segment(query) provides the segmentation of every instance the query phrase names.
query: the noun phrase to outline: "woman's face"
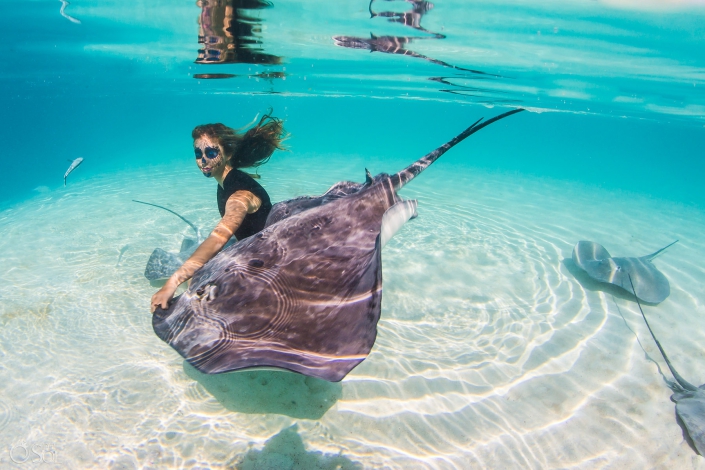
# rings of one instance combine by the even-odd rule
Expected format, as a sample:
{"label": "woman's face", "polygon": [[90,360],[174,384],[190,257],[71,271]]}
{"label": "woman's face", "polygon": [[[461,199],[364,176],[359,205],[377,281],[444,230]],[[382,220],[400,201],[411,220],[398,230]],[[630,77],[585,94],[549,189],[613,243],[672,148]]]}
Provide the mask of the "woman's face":
{"label": "woman's face", "polygon": [[224,161],[223,150],[216,140],[204,135],[194,141],[194,151],[198,167],[206,177],[211,177],[215,174],[222,173],[225,166]]}

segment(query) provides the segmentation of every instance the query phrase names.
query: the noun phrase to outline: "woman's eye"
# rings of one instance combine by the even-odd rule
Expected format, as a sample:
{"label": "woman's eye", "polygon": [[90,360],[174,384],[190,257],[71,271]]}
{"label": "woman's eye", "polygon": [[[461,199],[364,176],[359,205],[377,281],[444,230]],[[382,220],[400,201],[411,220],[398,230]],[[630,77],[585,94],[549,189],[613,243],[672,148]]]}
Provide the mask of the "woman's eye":
{"label": "woman's eye", "polygon": [[218,156],[219,151],[218,150],[218,149],[209,148],[207,149],[206,150],[206,154],[207,158],[212,159]]}
{"label": "woman's eye", "polygon": [[202,157],[202,153],[201,149],[197,148],[195,149],[194,150],[195,156],[196,158],[200,158]]}

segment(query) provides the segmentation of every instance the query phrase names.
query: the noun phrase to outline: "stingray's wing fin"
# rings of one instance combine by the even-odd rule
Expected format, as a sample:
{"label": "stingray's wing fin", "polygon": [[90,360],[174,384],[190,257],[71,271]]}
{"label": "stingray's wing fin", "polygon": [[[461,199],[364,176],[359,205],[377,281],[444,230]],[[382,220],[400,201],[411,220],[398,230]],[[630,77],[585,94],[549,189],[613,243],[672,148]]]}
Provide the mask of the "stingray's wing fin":
{"label": "stingray's wing fin", "polygon": [[408,220],[417,216],[416,210],[418,205],[416,200],[405,200],[394,205],[387,210],[383,216],[381,225],[380,238],[380,246],[383,247]]}
{"label": "stingray's wing fin", "polygon": [[188,258],[195,251],[199,244],[198,240],[189,237],[185,237],[182,242],[179,252],[179,256],[182,258]]}
{"label": "stingray's wing fin", "polygon": [[675,240],[675,241],[666,246],[651,254],[646,256],[642,257],[649,261],[653,260],[655,257],[664,251],[671,246],[678,242],[680,240]]}
{"label": "stingray's wing fin", "polygon": [[318,232],[304,227],[330,222],[331,218],[305,215],[294,224],[277,224],[235,244],[230,250],[220,252],[196,273],[188,290],[165,311],[158,310],[153,317],[154,332],[180,353],[190,364],[203,373],[213,374],[254,367],[276,367],[331,381],[339,381],[366,358],[374,344],[381,309],[382,283],[381,249],[378,235],[364,229],[355,240],[360,244],[340,242],[341,231],[338,227],[320,228],[322,238],[329,232],[334,242],[305,238],[302,234],[311,233],[314,237]]}
{"label": "stingray's wing fin", "polygon": [[700,455],[705,456],[705,392],[699,390],[695,392],[675,393],[673,398],[676,402],[676,412],[685,426],[690,437],[695,447]]}
{"label": "stingray's wing fin", "polygon": [[[657,269],[655,265],[648,260],[643,258],[625,258],[619,259],[615,258],[616,262],[618,259],[621,267],[620,286],[629,291],[632,284],[634,285],[637,296],[644,301],[656,304],[665,300],[670,294],[670,283],[664,274]],[[631,280],[625,276],[627,274],[631,275]]]}
{"label": "stingray's wing fin", "polygon": [[183,263],[182,259],[174,253],[170,253],[160,248],[156,248],[152,253],[147,263],[144,275],[148,280],[153,281],[168,279],[174,272],[180,268]]}

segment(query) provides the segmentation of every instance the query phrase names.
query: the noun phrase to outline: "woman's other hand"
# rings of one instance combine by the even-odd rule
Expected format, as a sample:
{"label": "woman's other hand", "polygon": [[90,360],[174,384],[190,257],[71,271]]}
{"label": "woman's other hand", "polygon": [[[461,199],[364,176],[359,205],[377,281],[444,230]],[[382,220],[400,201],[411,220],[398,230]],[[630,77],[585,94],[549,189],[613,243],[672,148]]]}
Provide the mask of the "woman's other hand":
{"label": "woman's other hand", "polygon": [[169,307],[169,304],[172,299],[176,289],[171,286],[168,281],[161,289],[152,296],[151,301],[151,311],[153,314],[158,306],[165,310]]}

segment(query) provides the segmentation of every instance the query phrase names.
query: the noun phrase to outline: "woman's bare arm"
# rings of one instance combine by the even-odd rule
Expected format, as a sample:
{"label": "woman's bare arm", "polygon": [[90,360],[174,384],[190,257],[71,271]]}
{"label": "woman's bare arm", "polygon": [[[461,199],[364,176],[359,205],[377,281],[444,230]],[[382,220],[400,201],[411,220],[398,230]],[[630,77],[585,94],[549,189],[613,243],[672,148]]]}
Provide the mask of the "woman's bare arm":
{"label": "woman's bare arm", "polygon": [[241,190],[232,194],[226,202],[225,215],[208,237],[172,276],[158,292],[152,297],[151,308],[153,313],[158,305],[164,309],[168,308],[168,304],[179,285],[191,278],[195,273],[199,269],[219,252],[237,230],[247,214],[256,212],[261,204],[261,200],[249,191]]}

